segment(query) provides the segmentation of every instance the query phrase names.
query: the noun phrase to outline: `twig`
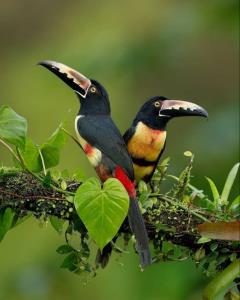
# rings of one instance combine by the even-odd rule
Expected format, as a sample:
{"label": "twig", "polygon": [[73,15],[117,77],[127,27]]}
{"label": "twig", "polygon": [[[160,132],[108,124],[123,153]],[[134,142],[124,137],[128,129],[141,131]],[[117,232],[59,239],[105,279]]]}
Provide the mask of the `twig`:
{"label": "twig", "polygon": [[[198,195],[198,197],[202,199],[206,197],[205,196],[202,191],[193,186],[194,185],[188,184],[188,187],[194,192]],[[171,178],[177,181],[179,181],[179,178],[173,175],[167,175],[167,177]]]}
{"label": "twig", "polygon": [[162,201],[163,200],[175,206],[177,206],[188,212],[189,212],[193,215],[194,215],[198,218],[204,221],[209,222],[209,220],[203,216],[192,210],[191,210],[187,207],[181,203],[179,202],[174,201],[174,200],[169,197],[165,196],[161,194],[153,193],[155,194],[150,194],[149,198],[150,197],[160,197]]}

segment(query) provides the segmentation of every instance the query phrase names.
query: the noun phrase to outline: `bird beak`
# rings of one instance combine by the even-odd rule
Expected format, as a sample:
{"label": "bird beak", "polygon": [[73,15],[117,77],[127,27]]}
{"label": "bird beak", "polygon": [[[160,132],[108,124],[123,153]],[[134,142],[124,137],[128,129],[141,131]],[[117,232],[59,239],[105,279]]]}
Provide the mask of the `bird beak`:
{"label": "bird beak", "polygon": [[164,100],[161,108],[159,112],[159,116],[173,117],[184,116],[195,116],[208,117],[208,114],[206,110],[200,106],[196,104],[190,102],[179,100]]}
{"label": "bird beak", "polygon": [[81,96],[81,97],[86,98],[88,91],[88,90],[91,85],[91,81],[83,75],[75,70],[61,63],[55,62],[56,61],[51,61],[47,60],[49,61],[44,61],[37,63],[40,65],[45,67],[56,75],[61,79],[77,93]]}

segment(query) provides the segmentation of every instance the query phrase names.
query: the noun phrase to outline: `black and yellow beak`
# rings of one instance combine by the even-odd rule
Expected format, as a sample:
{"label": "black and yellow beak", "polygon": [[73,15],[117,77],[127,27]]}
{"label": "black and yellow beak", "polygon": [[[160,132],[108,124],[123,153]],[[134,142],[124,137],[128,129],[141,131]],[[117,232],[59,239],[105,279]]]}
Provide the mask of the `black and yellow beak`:
{"label": "black and yellow beak", "polygon": [[88,90],[91,85],[91,81],[83,75],[75,70],[61,63],[53,61],[47,60],[45,61],[39,62],[38,64],[45,67],[56,75],[61,79],[69,86],[78,94],[82,97],[86,98],[88,91]]}
{"label": "black and yellow beak", "polygon": [[195,116],[208,117],[208,114],[206,110],[200,106],[194,103],[189,102],[180,100],[163,100],[161,108],[159,112],[159,116],[168,117],[170,118],[184,116]]}

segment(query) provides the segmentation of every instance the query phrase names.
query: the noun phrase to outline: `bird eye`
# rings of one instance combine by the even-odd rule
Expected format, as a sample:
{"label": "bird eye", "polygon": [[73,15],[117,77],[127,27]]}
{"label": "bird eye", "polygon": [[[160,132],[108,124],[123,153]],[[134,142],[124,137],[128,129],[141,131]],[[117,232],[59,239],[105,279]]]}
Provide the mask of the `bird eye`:
{"label": "bird eye", "polygon": [[160,103],[161,102],[157,101],[154,103],[155,107],[158,107],[156,108],[160,107]]}
{"label": "bird eye", "polygon": [[92,93],[96,93],[97,90],[93,85],[90,89],[90,90]]}

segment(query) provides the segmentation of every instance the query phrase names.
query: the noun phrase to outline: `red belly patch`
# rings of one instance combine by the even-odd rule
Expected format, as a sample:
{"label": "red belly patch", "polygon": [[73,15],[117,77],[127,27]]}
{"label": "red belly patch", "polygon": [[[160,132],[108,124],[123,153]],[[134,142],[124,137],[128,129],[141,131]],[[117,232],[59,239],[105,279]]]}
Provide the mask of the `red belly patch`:
{"label": "red belly patch", "polygon": [[117,166],[115,170],[115,178],[117,178],[123,185],[131,198],[135,198],[136,196],[136,192],[134,183],[130,180],[126,174],[120,166]]}
{"label": "red belly patch", "polygon": [[87,156],[91,156],[92,155],[94,150],[92,146],[89,144],[87,143],[85,144],[83,149],[85,153]]}

